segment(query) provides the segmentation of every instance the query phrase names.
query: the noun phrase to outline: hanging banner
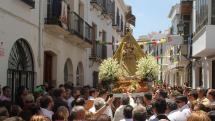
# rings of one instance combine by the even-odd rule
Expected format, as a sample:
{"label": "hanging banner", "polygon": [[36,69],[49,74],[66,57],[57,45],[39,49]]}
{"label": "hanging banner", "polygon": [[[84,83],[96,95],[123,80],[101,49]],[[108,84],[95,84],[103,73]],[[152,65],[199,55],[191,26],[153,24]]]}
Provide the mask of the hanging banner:
{"label": "hanging banner", "polygon": [[[171,41],[170,37],[167,38],[169,39],[163,38],[159,40],[149,40],[143,39],[140,41],[138,41],[138,44],[141,45],[150,45],[151,44],[155,46],[159,44],[163,44]],[[96,43],[104,45],[107,44],[114,44],[111,42],[105,42],[98,40],[97,39]],[[119,43],[115,43],[115,45],[120,45],[121,42],[117,42]]]}
{"label": "hanging banner", "polygon": [[61,8],[61,13],[60,20],[63,28],[67,30],[68,28],[68,20],[67,9],[67,5],[65,1],[62,1]]}
{"label": "hanging banner", "polygon": [[154,40],[146,39],[145,38],[140,41],[144,42],[142,43],[146,45],[151,44],[155,45],[159,44],[168,43],[166,42],[171,42],[172,40],[172,39],[169,35],[167,38],[163,38],[158,40],[156,40],[152,39]]}

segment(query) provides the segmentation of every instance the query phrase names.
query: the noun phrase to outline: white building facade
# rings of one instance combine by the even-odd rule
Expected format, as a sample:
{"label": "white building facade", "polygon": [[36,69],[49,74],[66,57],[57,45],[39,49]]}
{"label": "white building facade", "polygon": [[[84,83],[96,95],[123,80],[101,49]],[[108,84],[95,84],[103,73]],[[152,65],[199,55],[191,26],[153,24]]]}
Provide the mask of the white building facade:
{"label": "white building facade", "polygon": [[36,82],[33,80],[38,80],[38,83],[42,83],[40,77],[42,76],[40,72],[42,71],[42,64],[40,63],[42,60],[40,53],[39,36],[40,27],[39,26],[39,0],[28,4],[22,1],[6,0],[8,1],[0,1],[0,38],[1,44],[0,48],[1,52],[0,61],[0,82],[1,86],[8,85],[13,89],[13,94],[15,94],[15,89],[17,89],[19,85],[25,85],[29,88],[33,88]]}
{"label": "white building facade", "polygon": [[[76,86],[85,86],[83,85],[97,86],[98,82],[98,67],[101,62],[101,60],[112,56],[115,49],[114,43],[120,41],[121,37],[125,35],[126,21],[126,15],[128,11],[128,7],[123,0],[118,0],[114,1],[110,0],[64,0],[62,3],[57,0],[27,0],[19,0],[15,1],[11,0],[0,1],[0,71],[0,86],[8,85],[13,89],[14,93],[18,86],[24,85],[30,89],[37,85],[43,84],[45,82],[49,83],[52,87],[70,81]],[[99,43],[107,43],[105,44],[97,44]]]}
{"label": "white building facade", "polygon": [[[188,82],[188,69],[189,61],[187,57],[188,49],[187,36],[189,35],[190,29],[190,20],[191,18],[190,13],[188,8],[190,7],[190,2],[184,1],[180,1],[182,2],[173,6],[172,7],[168,16],[171,21],[172,26],[171,26],[170,30],[170,34],[171,42],[168,43],[168,50],[166,54],[170,56],[169,61],[166,72],[165,73],[165,78],[167,81],[169,85],[173,86],[177,85],[180,86],[184,86],[186,82],[187,84]],[[179,25],[182,24],[182,30],[179,30]],[[186,12],[184,12],[184,8],[186,7]],[[188,86],[188,84],[185,85]]]}
{"label": "white building facade", "polygon": [[215,43],[214,41],[215,35],[214,36],[215,30],[215,1],[213,0],[202,0],[201,2],[199,1],[194,1],[193,4],[193,34],[194,32],[192,48],[193,46],[193,57],[195,57],[195,59],[193,59],[193,68],[192,72],[193,76],[192,85],[193,88],[200,86],[207,88],[215,88],[215,61],[215,45],[214,47]]}

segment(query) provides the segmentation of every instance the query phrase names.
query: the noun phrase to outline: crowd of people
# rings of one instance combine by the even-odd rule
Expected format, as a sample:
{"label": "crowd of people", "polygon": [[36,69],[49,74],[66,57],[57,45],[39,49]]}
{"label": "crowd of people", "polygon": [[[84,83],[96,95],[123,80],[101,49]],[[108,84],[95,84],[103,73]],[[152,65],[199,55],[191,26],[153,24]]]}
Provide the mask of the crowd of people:
{"label": "crowd of people", "polygon": [[102,88],[96,89],[86,86],[80,88],[74,87],[72,83],[67,83],[58,86],[58,88],[51,88],[46,84],[38,86],[32,91],[30,91],[24,86],[19,87],[16,92],[16,96],[11,96],[11,88],[8,86],[3,87],[0,98],[0,121],[215,121],[215,89],[207,89],[201,88],[193,89],[186,87],[171,87],[160,85],[153,88],[150,92],[146,92],[143,96],[132,97],[131,93],[125,93],[120,97],[116,97],[107,89]]}

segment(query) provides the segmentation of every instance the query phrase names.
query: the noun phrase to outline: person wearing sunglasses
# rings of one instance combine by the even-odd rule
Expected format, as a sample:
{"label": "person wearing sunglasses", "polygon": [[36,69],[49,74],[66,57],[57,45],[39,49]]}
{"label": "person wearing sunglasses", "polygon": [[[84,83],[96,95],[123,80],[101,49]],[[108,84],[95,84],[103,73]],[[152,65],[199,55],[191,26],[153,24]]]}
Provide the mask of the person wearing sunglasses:
{"label": "person wearing sunglasses", "polygon": [[191,90],[188,94],[187,96],[188,100],[188,104],[191,108],[191,104],[195,102],[196,100],[197,102],[198,94],[196,90]]}
{"label": "person wearing sunglasses", "polygon": [[200,88],[197,88],[198,97],[197,102],[202,104],[206,106],[207,107],[211,106],[210,105],[210,103],[209,99],[206,98],[206,89],[202,88],[198,87]]}
{"label": "person wearing sunglasses", "polygon": [[211,104],[210,104],[213,109],[215,109],[215,89],[209,89],[207,94],[207,98],[210,100]]}

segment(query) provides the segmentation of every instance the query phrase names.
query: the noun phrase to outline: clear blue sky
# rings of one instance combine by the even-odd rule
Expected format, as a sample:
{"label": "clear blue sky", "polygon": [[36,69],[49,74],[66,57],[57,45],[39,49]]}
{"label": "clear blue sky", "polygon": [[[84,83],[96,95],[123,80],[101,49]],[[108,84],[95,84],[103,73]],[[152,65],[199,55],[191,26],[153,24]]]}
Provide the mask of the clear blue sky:
{"label": "clear blue sky", "polygon": [[135,26],[133,34],[134,34],[135,38],[139,38],[139,36],[143,35],[147,35],[147,34],[152,32],[153,31],[163,31],[170,27],[171,25],[171,23],[169,19],[168,20],[168,15],[171,9],[171,7],[177,3],[179,3],[180,0],[124,0],[126,4],[131,5],[132,7],[132,11],[136,17],[136,26]]}

